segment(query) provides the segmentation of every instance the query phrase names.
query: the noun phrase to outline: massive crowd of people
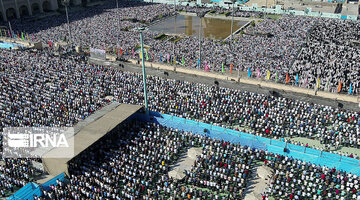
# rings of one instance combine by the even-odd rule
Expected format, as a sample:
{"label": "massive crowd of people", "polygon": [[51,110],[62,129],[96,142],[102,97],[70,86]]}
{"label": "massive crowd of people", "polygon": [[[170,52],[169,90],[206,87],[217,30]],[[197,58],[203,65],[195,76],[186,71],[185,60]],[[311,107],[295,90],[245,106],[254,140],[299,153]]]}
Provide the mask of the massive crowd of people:
{"label": "massive crowd of people", "polygon": [[[237,35],[233,41],[229,39],[225,42],[205,38],[202,42],[202,62],[198,64],[198,38],[191,36],[184,36],[175,43],[175,51],[173,51],[174,44],[173,40],[159,40],[155,39],[160,33],[144,30],[144,44],[150,47],[147,59],[152,62],[173,63],[181,64],[185,67],[198,68],[204,69],[206,65],[209,71],[222,72],[222,65],[228,74],[232,64],[233,70],[252,71],[251,77],[267,79],[268,71],[271,73],[269,79],[281,83],[286,83],[302,87],[311,88],[319,87],[318,89],[327,91],[357,93],[358,83],[356,60],[358,56],[358,49],[350,46],[350,40],[357,40],[357,34],[360,29],[359,23],[347,20],[327,19],[299,16],[284,16],[277,20],[267,18],[256,23],[255,27],[250,26],[244,33]],[[139,41],[139,34],[131,28],[146,27],[152,22],[175,14],[173,5],[155,4],[133,1],[121,1],[119,10],[115,8],[114,2],[110,1],[102,6],[88,9],[82,12],[71,13],[70,18],[71,39],[68,33],[68,27],[65,16],[60,16],[54,20],[53,18],[46,18],[36,22],[26,23],[20,20],[12,21],[13,31],[30,33],[29,39],[39,40],[45,43],[65,40],[74,45],[103,49],[117,53],[123,52],[123,57],[135,59],[139,58],[137,48]],[[210,8],[183,6],[177,5],[176,10],[191,12],[209,12],[217,14],[231,12],[219,7]],[[251,19],[262,18],[261,14],[254,12],[247,12],[236,9],[234,16],[247,17]],[[342,84],[340,91],[338,87],[341,80]],[[319,77],[320,83],[316,84]],[[286,80],[289,73],[289,81]],[[321,43],[320,47],[317,43]]]}
{"label": "massive crowd of people", "polygon": [[[337,20],[321,19],[314,27],[312,31],[310,31],[308,40],[302,49],[301,54],[296,60],[290,72],[293,76],[300,74],[299,76],[305,77],[309,84],[305,86],[309,88],[315,88],[317,83],[317,78],[320,78],[319,89],[333,92],[344,91],[350,93],[357,92],[357,88],[359,88],[360,78],[357,61],[359,60],[360,51],[358,47],[360,28],[360,23],[356,21]],[[339,89],[339,84],[340,80],[342,85]]]}
{"label": "massive crowd of people", "polygon": [[[181,131],[151,123],[146,124],[136,121],[121,126],[113,131],[113,135],[107,137],[70,162],[70,171],[69,184],[55,186],[42,198],[52,199],[158,199],[239,199],[240,191],[245,188],[247,176],[250,172],[250,167],[253,156],[249,151],[240,146],[216,140],[211,140],[203,136]],[[194,164],[195,168],[182,179],[176,179],[168,175],[171,165],[179,159],[181,153],[194,146],[203,147],[204,151]]]}
{"label": "massive crowd of people", "polygon": [[[232,63],[235,70],[247,71],[251,69],[253,78],[266,78],[268,69],[270,73],[270,80],[275,80],[282,83],[286,82],[286,76],[289,72],[289,83],[297,86],[309,88],[317,87],[316,81],[320,78],[319,89],[337,92],[338,84],[342,80],[342,87],[340,91],[349,92],[352,83],[351,93],[356,93],[358,84],[356,67],[357,49],[349,46],[333,46],[343,44],[351,44],[350,40],[357,40],[355,36],[359,29],[359,23],[333,19],[323,19],[298,16],[284,16],[278,20],[268,18],[247,29],[246,34],[241,34],[233,41],[222,42],[209,39],[204,39],[202,43],[203,47],[202,55],[204,63],[197,64],[198,56],[198,39],[191,36],[185,36],[175,44],[175,53],[172,49],[174,45],[171,40],[158,40],[154,39],[159,33],[144,31],[145,44],[150,46],[149,55],[149,61],[156,62],[174,63],[175,59],[180,64],[184,62],[185,67],[200,68],[205,69],[205,61],[210,71],[222,72],[222,64],[228,72]],[[145,27],[151,22],[175,14],[173,5],[140,3],[132,1],[122,1],[119,9],[114,9],[114,4],[110,2],[96,9],[88,9],[84,12],[73,13],[69,16],[71,20],[70,27],[72,33],[71,44],[103,49],[118,53],[120,48],[124,53],[123,57],[132,58],[138,58],[138,54],[133,56],[139,41],[139,34],[131,29],[135,27]],[[46,43],[70,39],[64,17],[58,17],[54,22],[53,18],[30,23],[24,23],[20,20],[11,22],[14,30],[18,32],[22,31],[30,33],[30,39],[39,40]],[[216,13],[224,13],[225,9],[217,7],[211,9],[207,8],[183,6],[178,5],[177,10],[192,12],[207,12],[212,10]],[[237,10],[233,16],[250,17],[263,17],[256,13]],[[320,47],[315,44],[324,40],[331,42],[335,45],[324,44]],[[309,30],[312,30],[310,36],[307,35]],[[307,40],[312,42],[306,45]],[[301,56],[298,55],[301,48]]]}
{"label": "massive crowd of people", "polygon": [[[262,195],[264,200],[270,197],[277,199],[360,199],[359,182],[359,177],[353,174],[339,171],[322,166],[309,163],[289,157],[283,156],[252,148],[210,138],[203,135],[189,133],[162,126],[158,124],[134,121],[117,128],[108,136],[70,162],[70,176],[67,184],[59,181],[57,186],[51,186],[49,191],[45,191],[44,196],[34,198],[37,199],[159,199],[243,199],[249,175],[254,172],[254,161],[261,162],[266,166],[273,170],[269,187]],[[186,151],[191,147],[202,147],[202,153],[198,156],[190,171],[186,171],[186,177],[179,179],[173,178],[168,175],[171,164],[178,162],[180,153]]]}
{"label": "massive crowd of people", "polygon": [[221,193],[225,193],[229,199],[238,199],[242,197],[247,184],[248,177],[250,176],[252,163],[254,159],[252,152],[245,149],[238,144],[231,144],[227,142],[214,140],[210,140],[207,138],[201,138],[204,140],[201,144],[205,143],[202,154],[198,156],[191,170],[187,171],[186,172],[185,182],[200,187],[204,187],[214,191],[218,191]]}
{"label": "massive crowd of people", "polygon": [[5,197],[8,193],[9,192],[14,192],[18,189],[26,185],[31,179],[35,174],[36,169],[31,165],[31,159],[6,159],[1,163],[0,168],[0,193],[1,197]]}
{"label": "massive crowd of people", "polygon": [[[57,57],[50,51],[28,51],[0,50],[1,61],[0,66],[1,94],[1,127],[18,126],[71,126],[88,116],[108,103],[107,96],[113,96],[115,101],[122,103],[143,104],[142,83],[142,76],[136,73],[124,72],[114,68],[86,64],[80,56]],[[299,136],[321,140],[322,144],[335,144],[358,148],[360,143],[359,131],[360,121],[357,112],[290,99],[220,87],[161,78],[153,76],[148,76],[148,89],[152,94],[149,98],[149,106],[151,110],[181,117],[230,128],[239,127],[257,135],[273,138]]]}
{"label": "massive crowd of people", "polygon": [[[46,199],[114,199],[118,198],[133,199],[174,199],[178,198],[221,199],[236,199],[244,190],[253,159],[265,160],[269,153],[203,137],[149,124],[144,128],[137,124],[126,128],[132,131],[133,139],[119,138],[108,143],[102,143],[103,150],[84,153],[95,160],[82,159],[74,162],[70,184],[61,183],[44,194]],[[246,71],[250,68],[254,78],[265,77],[269,69],[272,78],[284,82],[287,72],[291,77],[290,83],[313,89],[319,77],[321,89],[337,92],[338,82],[342,81],[342,91],[355,93],[359,83],[357,61],[360,52],[355,46],[359,30],[359,23],[339,20],[289,16],[283,16],[280,20],[266,19],[246,29],[245,33],[235,37],[234,42],[203,39],[203,57],[211,71],[221,71],[223,62],[228,72],[231,63],[239,70]],[[53,50],[35,51],[28,50],[20,51],[0,49],[0,130],[4,127],[27,126],[72,126],[110,102],[106,96],[111,96],[120,103],[143,104],[142,76],[136,73],[124,72],[114,68],[87,64],[82,56],[55,56]],[[230,128],[243,128],[256,135],[273,138],[298,136],[321,140],[321,144],[331,144],[360,148],[360,120],[357,112],[285,98],[196,83],[148,76],[148,89],[152,94],[149,98],[150,110]],[[153,21],[175,14],[172,6],[128,1],[122,1],[119,10],[108,4],[98,8],[71,14],[72,44],[106,49],[121,48],[126,58],[139,58],[132,52],[138,44],[138,33],[130,29],[134,27],[145,26]],[[330,198],[358,198],[357,177],[334,170],[305,163],[287,157],[273,156],[265,162],[277,172],[272,183],[272,194],[280,198]],[[173,46],[172,42],[153,39],[159,34],[144,30],[146,45],[150,46],[149,61],[170,63],[176,58],[180,64],[183,57],[187,67],[196,68],[198,39],[186,36],[175,44],[175,56],[170,50]],[[31,23],[24,23],[20,20],[11,21],[14,30],[30,33],[29,37],[46,43],[69,39],[64,16]],[[28,159],[3,159],[0,168],[0,195],[29,183],[35,171]],[[195,144],[203,147],[203,152],[186,175],[185,182],[179,182],[167,176],[170,167],[177,159],[181,150]],[[208,10],[204,8],[194,8],[178,6],[178,10],[196,12]],[[235,16],[250,17],[258,16],[252,12],[237,11]],[[321,184],[308,185],[309,179]],[[224,13],[223,9],[215,8],[215,13]],[[224,151],[229,157],[222,158]],[[168,136],[163,139],[159,134]]]}
{"label": "massive crowd of people", "polygon": [[312,199],[316,200],[321,199],[330,199],[328,200],[337,199],[347,200],[354,199],[360,199],[360,193],[358,184],[360,179],[357,175],[340,171],[333,168],[332,169],[325,166],[321,166],[295,159],[283,156],[270,154],[266,156],[265,164],[274,170],[274,174],[271,178],[270,189],[264,196],[272,196],[276,199]]}

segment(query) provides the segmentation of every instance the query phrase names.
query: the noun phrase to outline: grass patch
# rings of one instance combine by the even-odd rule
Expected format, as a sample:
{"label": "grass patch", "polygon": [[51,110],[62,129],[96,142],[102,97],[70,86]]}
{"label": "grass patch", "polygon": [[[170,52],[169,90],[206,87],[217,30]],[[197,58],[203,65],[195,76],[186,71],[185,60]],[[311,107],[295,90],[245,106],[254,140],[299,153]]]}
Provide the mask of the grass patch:
{"label": "grass patch", "polygon": [[251,21],[250,26],[255,27],[255,21]]}
{"label": "grass patch", "polygon": [[121,31],[129,31],[131,28],[131,26],[127,26],[127,27],[121,29]]}
{"label": "grass patch", "polygon": [[175,43],[176,43],[182,39],[184,38],[178,36],[174,36],[176,37],[172,37],[172,38],[168,40]]}
{"label": "grass patch", "polygon": [[283,17],[281,16],[283,15],[271,14],[267,14],[266,17],[269,18],[274,19],[272,20],[277,20]]}
{"label": "grass patch", "polygon": [[126,19],[121,20],[124,21],[129,21],[133,23],[139,22],[140,23],[144,24],[148,24],[150,23],[144,20],[139,20],[135,18],[128,18]]}
{"label": "grass patch", "polygon": [[229,196],[228,195],[228,194],[227,192],[223,193],[218,193],[220,192],[209,190],[211,189],[196,186],[189,184],[184,185],[189,188],[192,187],[198,189],[196,190],[200,190],[204,192],[206,191],[207,193],[211,193],[219,195],[220,198],[225,197]]}
{"label": "grass patch", "polygon": [[209,14],[215,14],[216,11],[214,10],[212,10],[207,13]]}
{"label": "grass patch", "polygon": [[[137,45],[137,47],[136,45],[134,51],[139,50],[137,49],[141,49],[141,45]],[[145,44],[143,48],[148,50],[149,49],[151,48],[149,46],[145,46]]]}
{"label": "grass patch", "polygon": [[266,164],[262,161],[257,160],[253,163],[256,165],[259,165],[262,166]]}
{"label": "grass patch", "polygon": [[149,25],[148,24],[150,23],[144,20],[140,20],[139,22],[143,24]]}
{"label": "grass patch", "polygon": [[232,12],[228,11],[223,14],[227,17],[231,14],[231,13]]}
{"label": "grass patch", "polygon": [[139,21],[135,18],[126,18],[128,19],[124,19],[120,21],[128,21],[134,23],[138,22]]}
{"label": "grass patch", "polygon": [[160,40],[165,40],[167,37],[167,35],[163,33],[158,35],[153,39]]}

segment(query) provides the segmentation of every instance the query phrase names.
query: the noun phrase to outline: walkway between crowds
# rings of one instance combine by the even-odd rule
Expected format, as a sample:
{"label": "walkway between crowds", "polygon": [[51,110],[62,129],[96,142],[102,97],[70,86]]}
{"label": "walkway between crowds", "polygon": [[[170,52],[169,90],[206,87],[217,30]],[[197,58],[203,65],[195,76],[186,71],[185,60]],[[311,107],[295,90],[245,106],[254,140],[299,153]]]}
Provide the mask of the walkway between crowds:
{"label": "walkway between crowds", "polygon": [[244,194],[245,195],[244,199],[249,200],[254,200],[261,199],[261,194],[265,193],[267,188],[269,187],[270,182],[270,178],[273,174],[271,168],[267,167],[268,166],[260,165],[262,166],[257,166],[253,169],[251,170],[255,173],[251,173],[251,178],[247,186],[247,189]]}
{"label": "walkway between crowds", "polygon": [[185,155],[173,166],[172,165],[172,170],[168,172],[169,177],[171,177],[175,179],[181,179],[185,177],[185,170],[190,171],[191,169],[193,164],[195,163],[197,156],[201,155],[202,151],[202,148],[196,147],[191,147],[193,148],[188,149]]}

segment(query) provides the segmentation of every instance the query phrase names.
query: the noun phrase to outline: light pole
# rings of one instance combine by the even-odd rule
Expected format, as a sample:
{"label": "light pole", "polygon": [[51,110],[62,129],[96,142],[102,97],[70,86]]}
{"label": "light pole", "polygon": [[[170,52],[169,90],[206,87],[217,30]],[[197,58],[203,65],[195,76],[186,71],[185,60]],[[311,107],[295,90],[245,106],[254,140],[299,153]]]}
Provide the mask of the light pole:
{"label": "light pole", "polygon": [[231,44],[233,41],[233,30],[234,16],[234,6],[236,2],[236,0],[231,0],[232,4],[232,14],[231,29],[231,35],[230,48],[232,45]]}
{"label": "light pole", "polygon": [[9,25],[10,34],[10,38],[13,38],[14,33],[13,33],[10,21],[8,21]]}
{"label": "light pole", "polygon": [[264,13],[264,19],[266,19],[266,14],[268,6],[268,1],[266,0],[266,9]]}
{"label": "light pole", "polygon": [[[174,22],[174,33],[176,37],[176,16],[177,18],[176,11],[176,0],[174,0],[174,11],[175,15]],[[175,51],[175,41],[174,39],[173,46],[173,54],[174,58],[173,58],[174,60],[175,58],[174,63],[176,63]],[[175,67],[176,69],[176,65],[174,65]]]}
{"label": "light pole", "polygon": [[200,19],[199,34],[199,69],[200,71],[201,61],[201,39],[202,23],[202,19],[205,15],[205,12],[198,12],[197,15]]}
{"label": "light pole", "polygon": [[[119,6],[118,0],[116,0],[116,4],[117,10],[118,12]],[[120,27],[120,16],[118,16],[118,23]]]}
{"label": "light pole", "polygon": [[71,43],[72,39],[70,25],[69,20],[68,11],[67,7],[68,8],[70,1],[71,0],[63,0],[62,3],[65,7],[66,16],[67,20],[68,28],[69,36],[69,40]]}
{"label": "light pole", "polygon": [[144,92],[145,108],[146,114],[148,114],[149,113],[147,97],[147,91],[146,78],[145,63],[144,56],[143,39],[143,35],[142,30],[143,32],[144,28],[138,28],[138,29],[140,32],[141,48],[142,67],[143,78],[144,88]]}
{"label": "light pole", "polygon": [[174,12],[176,12],[176,0],[174,0]]}

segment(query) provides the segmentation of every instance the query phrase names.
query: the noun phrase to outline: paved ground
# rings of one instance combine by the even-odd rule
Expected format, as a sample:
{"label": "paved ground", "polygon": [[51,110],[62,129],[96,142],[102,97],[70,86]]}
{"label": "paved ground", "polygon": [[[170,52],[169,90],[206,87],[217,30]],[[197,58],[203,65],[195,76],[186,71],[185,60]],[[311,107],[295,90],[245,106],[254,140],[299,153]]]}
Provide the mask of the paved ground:
{"label": "paved ground", "polygon": [[[147,75],[153,75],[161,77],[179,80],[184,80],[190,82],[197,82],[206,84],[213,85],[215,80],[219,82],[219,86],[224,87],[255,92],[257,93],[270,94],[270,91],[275,91],[281,96],[288,98],[297,99],[303,101],[310,102],[316,104],[326,105],[336,107],[338,106],[338,103],[342,103],[345,109],[360,111],[360,109],[357,103],[343,101],[334,99],[330,99],[312,95],[308,94],[293,92],[293,87],[286,91],[284,90],[275,89],[268,87],[245,83],[244,84],[245,80],[243,80],[239,83],[234,81],[228,80],[222,80],[215,78],[203,76],[199,76],[199,74],[203,74],[199,71],[195,74],[188,74],[177,72],[170,70],[159,69],[150,67],[153,65],[151,63],[149,68],[147,66],[146,71]],[[141,67],[127,62],[125,63],[121,62],[124,64],[124,68],[119,67],[120,70],[135,72],[141,73]],[[336,94],[327,94],[330,96],[336,96]],[[118,67],[119,61],[114,66]],[[169,73],[165,76],[164,72]],[[99,65],[102,62],[98,62]],[[280,85],[279,83],[275,85]]]}
{"label": "paved ground", "polygon": [[311,8],[313,12],[314,11],[321,12],[334,13],[336,7],[336,3],[318,2],[313,2],[307,1],[305,2],[297,0],[282,0],[278,1],[282,4],[283,4],[284,8],[287,9],[291,7],[295,9],[296,10],[304,10],[307,8]]}
{"label": "paved ground", "polygon": [[252,170],[253,174],[251,176],[249,181],[248,182],[247,189],[244,194],[244,199],[247,200],[260,200],[262,199],[261,194],[265,192],[267,187],[270,182],[270,178],[272,175],[272,170],[268,167],[262,165],[256,167]]}
{"label": "paved ground", "polygon": [[[312,11],[323,12],[334,13],[336,7],[336,3],[321,2],[311,1],[289,0],[250,0],[244,5],[251,6],[254,4],[258,4],[258,7],[266,6],[270,8],[271,7],[276,5],[281,5],[286,9],[290,8],[291,7],[295,9],[296,10],[304,10],[311,7]],[[343,8],[341,14],[344,15],[358,15],[358,4],[346,3],[344,3]]]}
{"label": "paved ground", "polygon": [[252,4],[257,4],[258,6],[259,7],[266,6],[266,2],[267,3],[267,7],[269,7],[269,8],[275,5],[275,0],[249,0],[248,2],[243,5],[250,6],[254,5]]}
{"label": "paved ground", "polygon": [[[228,16],[216,14],[217,15],[213,14],[207,14],[203,17],[209,18],[213,18],[227,20],[231,20],[232,18],[232,16],[230,15]],[[234,20],[243,21],[251,21],[251,19],[244,17],[234,17]],[[196,13],[183,12],[179,12],[179,14],[186,16],[197,16]]]}
{"label": "paved ground", "polygon": [[343,7],[341,14],[344,15],[358,15],[359,13],[358,9],[359,5],[356,3],[346,3],[348,4],[344,4]]}
{"label": "paved ground", "polygon": [[175,179],[181,179],[184,177],[185,177],[184,171],[187,170],[189,171],[194,163],[196,159],[196,157],[202,153],[202,148],[198,148],[194,147],[189,149],[188,150],[185,155],[181,158],[180,159],[174,167],[173,165],[171,171],[168,172],[169,177],[173,177]]}

